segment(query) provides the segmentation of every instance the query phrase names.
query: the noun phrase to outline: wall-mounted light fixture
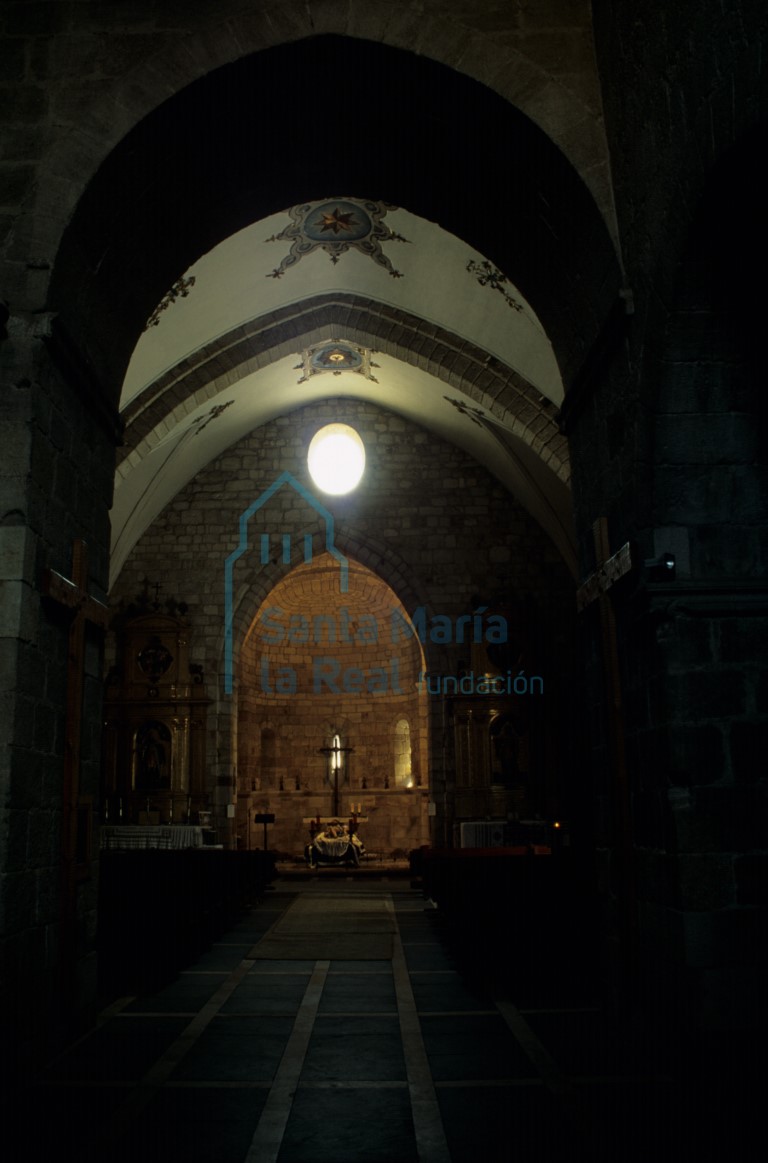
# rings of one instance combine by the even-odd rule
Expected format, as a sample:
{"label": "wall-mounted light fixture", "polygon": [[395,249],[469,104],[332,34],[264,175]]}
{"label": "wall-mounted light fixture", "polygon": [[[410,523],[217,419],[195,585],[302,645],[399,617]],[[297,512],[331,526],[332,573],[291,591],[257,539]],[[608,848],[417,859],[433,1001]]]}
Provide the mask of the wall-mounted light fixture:
{"label": "wall-mounted light fixture", "polygon": [[669,581],[675,579],[676,561],[675,555],[669,552],[665,552],[658,556],[658,557],[644,560],[644,567],[648,574],[649,580],[654,581]]}

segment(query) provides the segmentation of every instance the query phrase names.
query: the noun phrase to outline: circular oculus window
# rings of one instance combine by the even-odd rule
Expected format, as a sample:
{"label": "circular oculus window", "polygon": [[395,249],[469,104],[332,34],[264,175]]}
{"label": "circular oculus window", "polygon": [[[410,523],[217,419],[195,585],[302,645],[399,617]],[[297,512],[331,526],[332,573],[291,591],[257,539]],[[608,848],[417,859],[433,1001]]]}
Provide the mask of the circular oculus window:
{"label": "circular oculus window", "polygon": [[343,495],[353,490],[362,478],[365,466],[365,450],[361,438],[353,428],[341,423],[333,423],[320,429],[311,440],[308,451],[308,467],[312,479],[319,489],[330,495]]}

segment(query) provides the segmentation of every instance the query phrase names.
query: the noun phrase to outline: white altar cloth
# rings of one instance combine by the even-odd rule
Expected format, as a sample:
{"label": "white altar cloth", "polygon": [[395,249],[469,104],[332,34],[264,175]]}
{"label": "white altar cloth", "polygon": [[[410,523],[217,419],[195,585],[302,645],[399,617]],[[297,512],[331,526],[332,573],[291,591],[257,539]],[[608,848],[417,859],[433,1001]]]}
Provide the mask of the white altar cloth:
{"label": "white altar cloth", "polygon": [[100,845],[101,849],[182,849],[203,847],[203,829],[197,826],[183,825],[156,825],[149,826],[125,825],[123,826],[105,826],[101,828]]}

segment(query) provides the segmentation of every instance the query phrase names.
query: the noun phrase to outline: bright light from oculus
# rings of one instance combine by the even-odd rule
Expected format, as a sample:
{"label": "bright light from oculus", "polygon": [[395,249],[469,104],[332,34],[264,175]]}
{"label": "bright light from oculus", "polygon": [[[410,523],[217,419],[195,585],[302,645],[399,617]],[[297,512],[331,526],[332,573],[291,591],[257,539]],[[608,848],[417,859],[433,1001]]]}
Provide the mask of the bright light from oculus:
{"label": "bright light from oculus", "polygon": [[323,492],[333,495],[343,495],[353,490],[362,478],[365,466],[365,450],[361,438],[353,428],[339,422],[322,427],[311,440],[308,451],[308,468],[313,481]]}

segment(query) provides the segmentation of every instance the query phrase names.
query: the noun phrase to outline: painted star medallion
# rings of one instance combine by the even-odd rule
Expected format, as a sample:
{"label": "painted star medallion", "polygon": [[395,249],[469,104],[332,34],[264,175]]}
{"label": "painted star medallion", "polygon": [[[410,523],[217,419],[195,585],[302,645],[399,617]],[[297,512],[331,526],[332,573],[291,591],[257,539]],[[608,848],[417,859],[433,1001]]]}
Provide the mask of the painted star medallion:
{"label": "painted star medallion", "polygon": [[397,271],[382,250],[382,243],[390,241],[408,241],[382,223],[388,211],[398,208],[390,204],[344,198],[302,204],[288,209],[292,222],[280,232],[265,241],[290,240],[290,251],[267,277],[280,278],[291,267],[318,248],[326,251],[334,265],[349,249],[355,249],[372,259],[393,277],[401,277],[401,272]]}

